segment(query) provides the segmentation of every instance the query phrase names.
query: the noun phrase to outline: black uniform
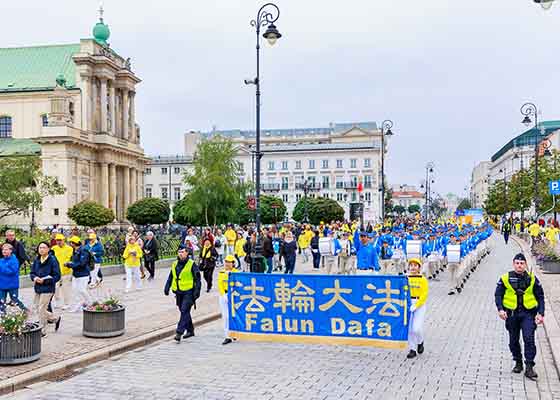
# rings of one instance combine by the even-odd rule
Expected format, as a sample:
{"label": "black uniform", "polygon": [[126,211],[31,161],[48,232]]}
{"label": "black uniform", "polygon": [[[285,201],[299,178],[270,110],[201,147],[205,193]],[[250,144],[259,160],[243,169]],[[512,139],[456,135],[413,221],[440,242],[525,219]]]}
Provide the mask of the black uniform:
{"label": "black uniform", "polygon": [[[182,291],[177,288],[176,294],[176,304],[180,312],[180,318],[177,326],[176,333],[180,335],[185,332],[194,334],[194,328],[190,312],[192,307],[200,296],[201,284],[201,280],[200,271],[197,265],[193,263],[191,270],[193,275],[193,288],[186,291]],[[183,269],[189,260],[189,258],[182,260],[178,260],[175,268],[177,277],[179,277]],[[171,270],[170,272],[164,290],[165,295],[168,295],[171,288],[173,278]]]}
{"label": "black uniform", "polygon": [[527,310],[523,304],[523,295],[526,289],[530,286],[531,278],[528,273],[518,274],[514,271],[509,271],[509,281],[512,287],[517,293],[517,306],[516,310],[508,310],[503,305],[503,298],[506,291],[506,288],[501,278],[498,282],[495,293],[495,300],[498,311],[506,310],[508,317],[505,324],[509,334],[509,347],[513,357],[514,361],[519,362],[523,361],[520,343],[520,332],[523,336],[525,359],[525,364],[529,366],[534,366],[534,359],[536,355],[535,336],[536,327],[535,316],[538,314],[544,316],[545,307],[544,292],[539,280],[535,276],[535,283],[533,289],[533,293],[538,303],[537,307]]}

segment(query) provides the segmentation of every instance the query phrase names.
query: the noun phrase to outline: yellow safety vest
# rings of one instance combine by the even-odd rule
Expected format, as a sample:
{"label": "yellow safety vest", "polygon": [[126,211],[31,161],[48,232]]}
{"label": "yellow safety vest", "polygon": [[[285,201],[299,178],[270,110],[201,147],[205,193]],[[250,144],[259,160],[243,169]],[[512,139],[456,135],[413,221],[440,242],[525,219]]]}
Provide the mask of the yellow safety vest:
{"label": "yellow safety vest", "polygon": [[[504,273],[501,278],[506,288],[506,291],[503,298],[503,306],[510,310],[517,310],[517,295],[515,291],[511,285],[509,281],[509,273]],[[538,303],[533,291],[535,280],[534,274],[530,273],[531,281],[530,285],[525,291],[523,295],[523,305],[527,310],[532,309],[538,306]]]}
{"label": "yellow safety vest", "polygon": [[193,260],[188,260],[177,280],[177,270],[176,272],[177,261],[174,262],[171,267],[172,278],[171,289],[174,293],[178,290],[184,292],[189,290],[194,287],[194,280],[192,272]]}

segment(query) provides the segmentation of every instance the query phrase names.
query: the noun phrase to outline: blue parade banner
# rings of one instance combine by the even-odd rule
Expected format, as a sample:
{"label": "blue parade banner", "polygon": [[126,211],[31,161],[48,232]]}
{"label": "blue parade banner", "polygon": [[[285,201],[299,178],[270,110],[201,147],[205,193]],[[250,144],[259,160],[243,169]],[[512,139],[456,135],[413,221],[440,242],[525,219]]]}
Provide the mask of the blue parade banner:
{"label": "blue parade banner", "polygon": [[375,275],[342,276],[338,275],[302,275],[231,273],[229,277],[228,303],[229,307],[229,324],[230,334],[233,338],[254,340],[328,344],[345,344],[398,349],[406,349],[408,334],[408,323],[410,316],[410,298],[407,278],[403,276]]}

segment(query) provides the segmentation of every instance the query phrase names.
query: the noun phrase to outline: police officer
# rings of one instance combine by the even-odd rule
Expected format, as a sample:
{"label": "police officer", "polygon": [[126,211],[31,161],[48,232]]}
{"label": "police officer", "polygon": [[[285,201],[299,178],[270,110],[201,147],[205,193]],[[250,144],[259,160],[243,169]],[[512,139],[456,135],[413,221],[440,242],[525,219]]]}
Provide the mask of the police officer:
{"label": "police officer", "polygon": [[168,296],[170,290],[176,295],[176,304],[180,312],[180,318],[176,330],[175,341],[180,342],[182,334],[184,339],[194,336],[194,328],[190,312],[192,307],[200,296],[201,282],[200,271],[198,267],[190,257],[185,245],[180,245],[179,247],[177,260],[173,262],[164,290],[165,295]]}
{"label": "police officer", "polygon": [[538,376],[534,369],[534,359],[536,355],[535,336],[537,325],[543,323],[545,306],[543,289],[539,281],[534,274],[526,271],[527,265],[525,256],[520,253],[513,258],[513,270],[502,275],[497,285],[495,293],[495,300],[499,317],[506,321],[505,325],[509,335],[509,347],[516,365],[512,372],[520,374],[523,370],[523,359],[520,344],[520,332],[523,336],[525,361],[525,376],[530,379],[536,380]]}

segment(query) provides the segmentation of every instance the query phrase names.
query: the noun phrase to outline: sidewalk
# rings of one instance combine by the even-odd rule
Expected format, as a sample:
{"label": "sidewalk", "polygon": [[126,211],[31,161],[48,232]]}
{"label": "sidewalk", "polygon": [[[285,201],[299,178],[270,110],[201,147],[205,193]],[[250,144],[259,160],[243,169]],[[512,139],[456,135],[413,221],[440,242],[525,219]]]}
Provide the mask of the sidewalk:
{"label": "sidewalk", "polygon": [[[151,342],[168,335],[170,339],[178,319],[178,314],[173,295],[167,297],[162,293],[169,271],[168,267],[156,269],[156,279],[151,282],[144,280],[142,290],[124,293],[125,283],[123,274],[104,277],[103,289],[95,290],[91,294],[99,296],[109,292],[116,295],[126,307],[126,331],[124,335],[115,338],[95,339],[82,336],[82,312],[75,313],[55,309],[55,314],[63,316],[60,331],[54,333],[52,324],[48,328],[48,335],[43,339],[41,358],[35,362],[18,366],[0,366],[0,394],[12,391],[14,385],[18,388],[34,381],[44,379],[45,370],[54,372],[69,364],[68,373],[73,371],[72,363],[80,361],[80,364],[85,364],[109,357],[120,349],[129,349],[132,341],[151,336]],[[210,293],[206,293],[206,282],[202,278],[202,292],[197,304],[197,309],[192,312],[194,323],[202,323],[219,317],[219,313],[216,270],[214,276],[214,287]],[[31,306],[34,292],[32,288],[20,289],[20,297],[26,305]],[[312,271],[311,262],[303,264],[298,256],[296,273],[308,273]],[[146,344],[139,340],[135,347]],[[89,358],[97,358],[88,362]]]}

